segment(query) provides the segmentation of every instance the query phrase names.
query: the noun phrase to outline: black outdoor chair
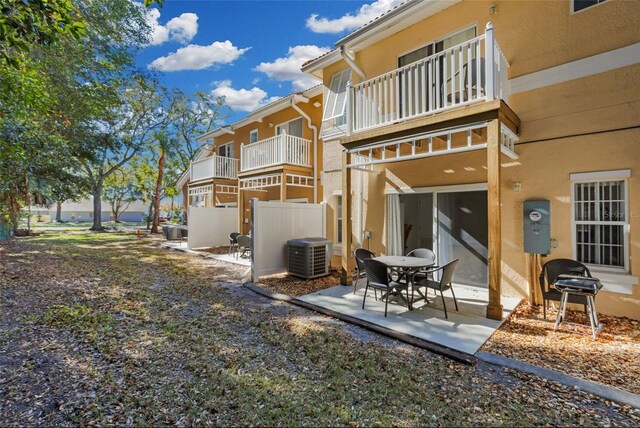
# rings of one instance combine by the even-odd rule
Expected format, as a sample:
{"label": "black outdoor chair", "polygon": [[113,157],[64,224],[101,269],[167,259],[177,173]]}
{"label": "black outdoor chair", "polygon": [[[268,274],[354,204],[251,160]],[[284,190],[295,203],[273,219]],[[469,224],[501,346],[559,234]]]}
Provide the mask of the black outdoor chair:
{"label": "black outdoor chair", "polygon": [[355,250],[354,255],[356,263],[356,269],[354,279],[353,278],[354,294],[355,294],[357,287],[357,282],[361,279],[366,278],[366,273],[365,269],[364,260],[373,258],[375,255],[374,253],[364,248],[359,248]]}
{"label": "black outdoor chair", "polygon": [[[551,300],[560,302],[562,294],[552,286],[555,282],[558,275],[565,274],[578,275],[588,277],[592,277],[588,268],[583,264],[577,261],[570,259],[554,259],[545,263],[539,277],[539,284],[541,289],[543,300],[543,315],[545,320],[548,302]],[[585,313],[587,313],[587,297],[583,295],[569,294],[567,302],[585,305],[584,306]]]}
{"label": "black outdoor chair", "polygon": [[237,242],[237,237],[242,234],[235,232],[229,234],[229,249],[228,254],[230,255],[233,249],[237,250],[238,245]]}
{"label": "black outdoor chair", "polygon": [[415,283],[415,288],[425,287],[440,291],[441,297],[446,318],[448,319],[447,309],[443,293],[446,290],[451,290],[456,310],[458,312],[458,305],[452,285],[452,281],[454,272],[459,260],[456,259],[443,266],[426,271],[427,274],[432,274],[439,271],[442,271],[439,281],[436,281],[427,277]]}
{"label": "black outdoor chair", "polygon": [[396,282],[391,280],[388,273],[387,265],[379,261],[371,259],[366,259],[364,262],[367,280],[363,300],[362,309],[364,309],[368,288],[372,288],[375,290],[380,290],[384,292],[383,296],[386,297],[385,302],[385,318],[387,315],[387,311],[389,296],[392,292],[397,292],[402,298],[401,293],[402,289],[407,290],[407,298],[406,296],[407,307],[410,307],[407,285],[403,283]]}
{"label": "black outdoor chair", "polygon": [[237,246],[238,250],[236,254],[238,259],[238,253],[241,258],[244,257],[247,253],[251,254],[251,237],[246,235],[238,235],[236,239],[237,241]]}

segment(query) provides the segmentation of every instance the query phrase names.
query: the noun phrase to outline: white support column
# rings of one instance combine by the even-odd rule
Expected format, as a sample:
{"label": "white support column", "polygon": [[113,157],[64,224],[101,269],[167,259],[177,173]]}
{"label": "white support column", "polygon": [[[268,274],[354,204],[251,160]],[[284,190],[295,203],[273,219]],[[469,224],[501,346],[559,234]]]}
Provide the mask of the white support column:
{"label": "white support column", "polygon": [[347,136],[351,136],[353,125],[352,121],[353,117],[352,111],[353,113],[352,102],[353,102],[352,95],[352,83],[349,79],[346,86],[346,97],[345,106],[346,112],[347,132]]}
{"label": "white support column", "polygon": [[492,22],[487,22],[485,30],[485,57],[486,95],[488,101],[495,99],[495,78],[494,74],[495,66],[495,40],[493,26]]}

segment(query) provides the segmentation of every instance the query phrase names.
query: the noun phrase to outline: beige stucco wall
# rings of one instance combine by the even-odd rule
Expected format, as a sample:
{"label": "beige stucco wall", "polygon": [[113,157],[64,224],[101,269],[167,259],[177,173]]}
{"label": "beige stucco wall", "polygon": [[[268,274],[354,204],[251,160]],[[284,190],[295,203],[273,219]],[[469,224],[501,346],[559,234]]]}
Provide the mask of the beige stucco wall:
{"label": "beige stucco wall", "polygon": [[[509,77],[512,78],[632,44],[638,42],[638,24],[640,20],[640,3],[635,1],[612,0],[575,14],[570,14],[570,0],[528,1],[484,1],[470,0],[457,4],[425,20],[415,24],[357,53],[356,60],[368,79],[397,68],[397,57],[466,27],[476,26],[476,35],[483,35],[488,21],[493,23],[496,39],[510,64]],[[497,7],[495,16],[490,14],[490,4]]]}
{"label": "beige stucco wall", "polygon": [[[522,212],[524,200],[547,199],[551,201],[552,236],[558,243],[548,258],[572,257],[572,231],[570,197],[570,173],[630,169],[628,214],[630,219],[630,275],[640,277],[640,241],[637,236],[640,229],[640,185],[640,66],[636,65],[512,95],[507,103],[521,120],[517,161],[502,155],[502,198],[503,294],[527,297],[529,290],[527,256],[523,250]],[[569,1],[522,2],[518,1],[465,1],[357,53],[357,62],[369,78],[396,68],[398,56],[466,26],[476,25],[478,35],[483,34],[486,22],[493,21],[497,40],[510,63],[509,77],[513,78],[639,42],[640,2],[611,1],[572,16]],[[364,216],[363,229],[372,230],[371,249],[378,253],[385,253],[385,188],[423,187],[486,182],[486,150],[387,164],[377,168],[378,173],[365,173]],[[640,285],[633,285],[631,294],[604,292],[597,299],[598,311],[640,319]],[[341,190],[341,146],[335,141],[326,143],[323,180],[325,201],[334,209],[334,192]],[[333,73],[345,67],[343,62],[324,69],[325,86]],[[355,192],[351,209],[355,229],[358,203]],[[328,230],[332,231],[335,219],[330,208]],[[353,172],[352,193],[357,191],[356,182],[359,172]],[[522,182],[522,191],[513,192],[514,181]],[[497,15],[489,15],[490,4],[497,5]]]}

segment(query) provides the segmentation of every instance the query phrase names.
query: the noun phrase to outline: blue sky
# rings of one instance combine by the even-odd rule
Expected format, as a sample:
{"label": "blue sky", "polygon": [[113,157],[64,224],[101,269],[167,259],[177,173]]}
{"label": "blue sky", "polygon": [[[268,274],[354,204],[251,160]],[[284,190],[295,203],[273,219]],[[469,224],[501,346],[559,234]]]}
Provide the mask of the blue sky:
{"label": "blue sky", "polygon": [[312,1],[305,0],[273,1],[165,0],[162,8],[153,7],[148,10],[148,20],[154,30],[152,42],[140,52],[137,58],[138,65],[158,70],[163,84],[168,87],[178,87],[189,93],[200,91],[216,96],[224,95],[233,114],[226,122],[237,121],[249,112],[274,99],[314,85],[315,81],[298,71],[301,64],[326,52],[341,37],[396,5],[401,0],[337,1],[324,0]]}

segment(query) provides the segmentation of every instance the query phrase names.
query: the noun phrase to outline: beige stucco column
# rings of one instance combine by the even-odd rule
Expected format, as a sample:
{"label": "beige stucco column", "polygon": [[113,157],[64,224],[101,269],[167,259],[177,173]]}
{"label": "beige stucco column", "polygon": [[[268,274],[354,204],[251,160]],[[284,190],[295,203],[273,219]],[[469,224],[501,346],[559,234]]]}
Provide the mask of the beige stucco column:
{"label": "beige stucco column", "polygon": [[237,232],[242,234],[243,230],[243,223],[245,208],[245,195],[240,188],[241,184],[242,183],[238,182],[238,195],[237,199],[238,209],[238,225]]}
{"label": "beige stucco column", "polygon": [[287,198],[286,181],[286,174],[284,171],[281,176],[281,180],[280,197],[281,202],[286,202]]}
{"label": "beige stucco column", "polygon": [[500,147],[500,120],[494,119],[487,125],[487,170],[488,192],[488,263],[489,285],[489,303],[487,307],[487,317],[492,319],[501,320],[503,316],[503,307],[501,303],[501,221],[500,156],[501,152]]}
{"label": "beige stucco column", "polygon": [[353,269],[353,260],[351,256],[352,234],[351,208],[352,204],[351,187],[351,172],[347,166],[351,163],[351,154],[346,151],[342,152],[342,242],[341,285],[352,285],[352,279],[351,272]]}

